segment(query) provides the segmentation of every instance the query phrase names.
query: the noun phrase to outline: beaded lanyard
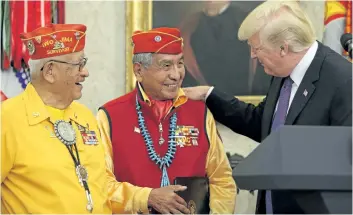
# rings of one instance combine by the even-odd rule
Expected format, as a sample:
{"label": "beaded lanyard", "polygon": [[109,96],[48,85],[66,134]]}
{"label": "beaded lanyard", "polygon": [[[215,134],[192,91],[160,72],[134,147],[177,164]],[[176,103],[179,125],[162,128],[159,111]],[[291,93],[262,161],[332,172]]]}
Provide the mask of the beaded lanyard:
{"label": "beaded lanyard", "polygon": [[173,114],[170,120],[168,143],[168,150],[164,157],[161,158],[155,151],[152,139],[146,127],[145,120],[142,114],[141,108],[136,95],[136,107],[138,119],[139,129],[140,127],[141,134],[144,139],[148,154],[151,160],[155,162],[156,165],[159,165],[159,167],[162,171],[162,176],[161,183],[160,187],[169,186],[170,184],[169,178],[167,173],[167,169],[171,164],[176,152],[176,145],[175,134],[177,121],[177,117],[176,113]]}

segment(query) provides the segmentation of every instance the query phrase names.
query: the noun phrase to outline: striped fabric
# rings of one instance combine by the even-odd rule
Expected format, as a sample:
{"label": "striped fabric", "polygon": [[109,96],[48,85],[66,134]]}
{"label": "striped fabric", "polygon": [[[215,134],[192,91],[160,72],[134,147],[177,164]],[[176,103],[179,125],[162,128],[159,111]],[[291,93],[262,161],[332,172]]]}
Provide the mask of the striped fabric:
{"label": "striped fabric", "polygon": [[[352,4],[353,4],[352,0],[348,0],[350,1],[347,1],[347,7],[346,20],[345,33],[349,33],[352,34]],[[345,51],[344,51],[343,55],[347,57],[349,60],[349,53]]]}
{"label": "striped fabric", "polygon": [[20,94],[30,81],[30,75],[28,65],[29,56],[23,43],[20,38],[20,34],[24,32],[29,32],[37,28],[50,23],[65,23],[65,2],[61,0],[10,0],[1,1],[1,17],[0,21],[1,27],[1,78],[1,100]]}
{"label": "striped fabric", "polygon": [[2,1],[1,4],[4,9],[1,15],[2,18],[1,23],[1,41],[3,57],[1,64],[1,69],[4,70],[11,68],[11,63],[16,70],[20,70],[23,63],[27,63],[29,59],[25,46],[20,39],[19,35],[24,32],[28,32],[50,23],[64,23],[64,1],[36,0],[12,0],[8,1]]}
{"label": "striped fabric", "polygon": [[340,43],[340,38],[343,34],[347,32],[351,32],[351,22],[352,16],[351,12],[352,2],[351,0],[347,1],[347,0],[343,1],[333,0],[326,0],[325,11],[325,21],[324,19],[325,28],[323,40],[323,43],[341,55],[345,55],[344,51]]}

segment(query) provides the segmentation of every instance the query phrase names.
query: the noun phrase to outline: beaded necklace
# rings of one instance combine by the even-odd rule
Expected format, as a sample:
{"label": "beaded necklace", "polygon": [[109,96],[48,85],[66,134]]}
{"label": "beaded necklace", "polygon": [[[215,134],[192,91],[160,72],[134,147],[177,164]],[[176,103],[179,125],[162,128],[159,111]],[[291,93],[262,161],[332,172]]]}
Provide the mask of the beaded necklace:
{"label": "beaded necklace", "polygon": [[138,119],[139,129],[140,127],[141,134],[144,139],[148,154],[151,160],[157,165],[159,165],[159,167],[162,171],[162,176],[161,183],[160,187],[169,186],[170,184],[169,178],[167,173],[167,169],[171,164],[173,159],[174,159],[176,151],[176,145],[175,134],[177,121],[177,117],[176,113],[173,114],[170,120],[168,143],[168,150],[164,157],[161,158],[156,152],[154,148],[153,142],[149,132],[148,131],[146,126],[144,117],[143,117],[140,104],[139,104],[137,96],[136,97],[136,107]]}

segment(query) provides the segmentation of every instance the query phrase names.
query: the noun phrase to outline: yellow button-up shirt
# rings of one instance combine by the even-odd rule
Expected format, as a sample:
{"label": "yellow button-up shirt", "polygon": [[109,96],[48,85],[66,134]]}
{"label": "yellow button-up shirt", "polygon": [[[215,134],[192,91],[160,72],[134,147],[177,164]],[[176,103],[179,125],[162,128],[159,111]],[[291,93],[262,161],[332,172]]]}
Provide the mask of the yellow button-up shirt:
{"label": "yellow button-up shirt", "polygon": [[[218,134],[214,118],[209,110],[207,110],[206,125],[207,133],[210,145],[205,168],[209,179],[210,187],[210,209],[213,214],[230,214],[234,213],[236,198],[236,185],[232,177],[232,171],[221,140]],[[135,186],[126,182],[117,182],[113,172],[114,169],[112,143],[110,137],[110,128],[108,119],[106,114],[103,110],[99,110],[97,116],[99,129],[101,130],[103,145],[105,146],[106,154],[107,171],[108,181],[108,187],[109,197],[111,201],[113,213],[143,213],[145,214],[149,212],[147,203],[149,195],[152,189]],[[180,106],[187,102],[187,98],[182,90],[180,90],[179,94],[173,103],[174,108]],[[151,105],[151,101],[150,101],[140,85],[138,86],[144,100],[147,104]],[[113,120],[120,120],[118,119],[110,119]]]}
{"label": "yellow button-up shirt", "polygon": [[[73,160],[67,148],[54,134],[53,122],[62,116],[65,121],[71,121],[76,133],[76,140],[81,164],[88,170],[88,182],[93,202],[93,213],[111,213],[110,204],[107,197],[107,179],[105,175],[105,167],[104,151],[95,117],[88,108],[74,101],[62,114],[50,115],[53,111],[46,107],[33,86],[29,84],[23,93],[2,103],[1,116],[2,121],[1,134],[1,195],[2,213],[30,214],[55,213],[62,214],[69,213],[74,214],[89,213],[86,209],[87,201],[85,191],[79,182],[76,174]],[[98,145],[89,145],[84,143],[78,125],[95,132],[98,139]]]}

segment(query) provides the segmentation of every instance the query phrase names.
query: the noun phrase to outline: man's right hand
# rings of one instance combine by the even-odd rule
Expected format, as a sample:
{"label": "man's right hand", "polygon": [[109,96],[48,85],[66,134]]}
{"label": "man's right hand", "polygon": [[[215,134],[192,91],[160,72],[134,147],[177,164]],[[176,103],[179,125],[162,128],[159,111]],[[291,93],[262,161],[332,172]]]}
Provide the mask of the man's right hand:
{"label": "man's right hand", "polygon": [[160,213],[165,214],[189,214],[190,212],[187,207],[187,205],[183,198],[176,194],[176,192],[181,191],[183,191],[187,189],[187,187],[178,185],[171,185],[169,186],[153,189],[150,194],[148,200],[148,205],[152,207],[157,211]]}
{"label": "man's right hand", "polygon": [[191,87],[183,88],[183,90],[185,94],[189,99],[194,100],[199,100],[204,101],[206,100],[206,96],[208,92],[211,87],[209,86],[198,86],[194,87]]}

